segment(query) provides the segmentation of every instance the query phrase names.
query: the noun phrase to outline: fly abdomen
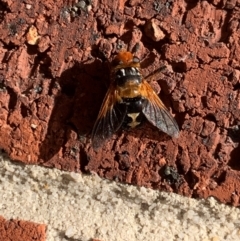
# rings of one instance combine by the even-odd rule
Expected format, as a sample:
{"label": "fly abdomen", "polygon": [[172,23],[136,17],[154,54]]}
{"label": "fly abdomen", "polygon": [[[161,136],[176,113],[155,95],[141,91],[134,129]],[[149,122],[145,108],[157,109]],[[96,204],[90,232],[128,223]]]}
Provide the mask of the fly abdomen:
{"label": "fly abdomen", "polygon": [[143,116],[142,112],[144,101],[144,99],[143,98],[139,96],[140,97],[130,98],[124,98],[122,104],[126,105],[127,109],[125,118],[123,122],[123,126],[126,128],[129,127],[133,128],[137,126],[142,123]]}

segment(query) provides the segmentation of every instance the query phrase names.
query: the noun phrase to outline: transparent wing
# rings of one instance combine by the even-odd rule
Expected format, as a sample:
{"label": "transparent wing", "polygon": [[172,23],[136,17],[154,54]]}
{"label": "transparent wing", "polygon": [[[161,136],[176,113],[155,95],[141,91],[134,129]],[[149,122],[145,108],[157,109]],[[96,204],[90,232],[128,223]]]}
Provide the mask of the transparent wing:
{"label": "transparent wing", "polygon": [[177,123],[165,106],[149,84],[144,80],[143,81],[141,92],[145,100],[144,106],[142,111],[148,121],[159,129],[172,137],[178,137],[179,135],[179,128]]}
{"label": "transparent wing", "polygon": [[96,121],[94,125],[91,138],[92,142],[92,145],[94,149],[98,148],[104,141],[112,136],[121,126],[126,115],[127,110],[126,105],[124,105],[118,104],[116,95],[115,90],[114,86],[110,87],[106,95],[102,105]]}

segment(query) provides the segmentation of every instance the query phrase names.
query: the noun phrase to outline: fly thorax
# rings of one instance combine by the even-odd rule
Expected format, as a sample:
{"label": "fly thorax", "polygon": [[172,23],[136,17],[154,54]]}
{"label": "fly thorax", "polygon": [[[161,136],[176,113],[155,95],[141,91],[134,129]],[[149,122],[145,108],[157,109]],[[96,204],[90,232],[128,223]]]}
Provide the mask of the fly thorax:
{"label": "fly thorax", "polygon": [[139,68],[135,67],[129,67],[125,68],[121,68],[117,70],[115,74],[115,78],[117,85],[122,87],[129,84],[130,85],[139,85],[142,81],[142,77],[140,71],[139,73]]}
{"label": "fly thorax", "polygon": [[135,67],[129,67],[125,68],[122,68],[117,70],[115,74],[116,78],[115,78],[119,95],[123,98],[132,98],[136,97],[140,95],[140,88],[139,88],[142,81],[142,77],[139,71],[139,68]]}

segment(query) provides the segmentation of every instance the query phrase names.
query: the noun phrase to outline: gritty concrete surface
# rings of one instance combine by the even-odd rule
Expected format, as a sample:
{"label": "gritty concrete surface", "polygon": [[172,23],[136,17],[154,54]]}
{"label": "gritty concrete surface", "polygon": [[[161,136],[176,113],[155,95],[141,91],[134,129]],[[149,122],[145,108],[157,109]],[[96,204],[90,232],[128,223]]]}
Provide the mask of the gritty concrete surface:
{"label": "gritty concrete surface", "polygon": [[104,241],[151,241],[155,240],[184,241],[235,241],[240,239],[240,209],[220,204],[213,197],[206,200],[197,200],[180,196],[176,194],[156,191],[142,187],[137,187],[130,185],[125,185],[115,182],[101,179],[96,174],[86,175],[62,171],[55,169],[49,169],[33,165],[21,165],[11,162],[5,157],[1,157],[0,164],[0,214],[6,219],[21,219],[47,225],[47,241],[88,241],[94,238]]}

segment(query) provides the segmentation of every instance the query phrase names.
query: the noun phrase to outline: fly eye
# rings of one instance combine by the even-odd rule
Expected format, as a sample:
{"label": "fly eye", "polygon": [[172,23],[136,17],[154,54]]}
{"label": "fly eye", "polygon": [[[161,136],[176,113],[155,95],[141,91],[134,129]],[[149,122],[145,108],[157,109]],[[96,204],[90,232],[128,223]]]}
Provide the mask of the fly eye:
{"label": "fly eye", "polygon": [[133,57],[133,60],[131,60],[135,63],[139,63],[140,61],[138,57]]}

